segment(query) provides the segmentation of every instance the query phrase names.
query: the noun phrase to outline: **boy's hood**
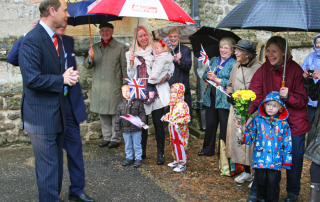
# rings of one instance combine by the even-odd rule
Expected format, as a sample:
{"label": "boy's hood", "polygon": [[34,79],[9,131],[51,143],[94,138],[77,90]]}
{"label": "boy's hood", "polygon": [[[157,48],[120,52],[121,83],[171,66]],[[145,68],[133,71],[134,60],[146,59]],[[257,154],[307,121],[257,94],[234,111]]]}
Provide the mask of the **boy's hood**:
{"label": "boy's hood", "polygon": [[177,99],[175,103],[174,103],[170,100],[169,104],[170,106],[173,105],[178,102],[184,102],[184,98],[185,88],[184,84],[180,83],[176,83],[172,85],[171,88],[175,88],[177,91]]}
{"label": "boy's hood", "polygon": [[280,95],[278,91],[271,91],[262,102],[259,107],[259,115],[265,117],[266,117],[264,105],[263,103],[267,102],[268,101],[276,101],[280,103],[284,108],[282,112],[280,114],[278,118],[280,120],[286,120],[288,118],[289,114],[289,113],[286,107],[284,102],[283,101],[280,97]]}

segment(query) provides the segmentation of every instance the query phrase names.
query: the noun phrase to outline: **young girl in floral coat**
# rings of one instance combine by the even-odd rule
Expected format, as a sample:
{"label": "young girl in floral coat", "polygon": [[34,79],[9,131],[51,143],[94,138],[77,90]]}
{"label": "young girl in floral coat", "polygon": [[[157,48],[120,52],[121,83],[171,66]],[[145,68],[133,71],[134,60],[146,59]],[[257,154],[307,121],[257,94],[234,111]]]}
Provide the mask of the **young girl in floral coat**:
{"label": "young girl in floral coat", "polygon": [[176,83],[171,86],[170,93],[170,101],[168,105],[170,106],[170,112],[165,115],[164,120],[165,121],[169,122],[170,142],[172,149],[172,153],[174,161],[168,164],[169,167],[173,167],[175,172],[181,172],[186,170],[186,160],[187,158],[186,151],[188,143],[189,134],[189,130],[188,123],[190,120],[189,108],[187,104],[184,99],[185,86],[181,83]]}

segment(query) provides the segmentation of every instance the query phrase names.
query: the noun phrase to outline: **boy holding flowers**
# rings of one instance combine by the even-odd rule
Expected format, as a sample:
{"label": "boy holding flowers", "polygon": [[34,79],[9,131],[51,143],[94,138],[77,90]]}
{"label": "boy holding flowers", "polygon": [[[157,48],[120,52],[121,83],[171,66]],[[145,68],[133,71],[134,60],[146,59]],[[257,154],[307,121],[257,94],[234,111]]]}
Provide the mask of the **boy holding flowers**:
{"label": "boy holding flowers", "polygon": [[247,126],[242,138],[242,144],[250,145],[254,143],[252,166],[255,170],[255,176],[257,184],[257,194],[259,201],[278,201],[279,197],[280,188],[279,184],[281,179],[281,171],[282,167],[290,170],[290,166],[292,165],[292,142],[291,133],[287,119],[289,115],[284,103],[280,98],[279,92],[274,91],[269,93],[259,106],[259,115],[253,118],[253,119]]}

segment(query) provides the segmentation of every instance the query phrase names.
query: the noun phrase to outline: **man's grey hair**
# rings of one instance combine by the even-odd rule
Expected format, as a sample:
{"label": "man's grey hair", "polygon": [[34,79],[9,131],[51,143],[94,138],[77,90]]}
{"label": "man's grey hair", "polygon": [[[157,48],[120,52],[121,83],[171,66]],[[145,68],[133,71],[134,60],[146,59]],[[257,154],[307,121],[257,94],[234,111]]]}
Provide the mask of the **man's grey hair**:
{"label": "man's grey hair", "polygon": [[49,11],[50,7],[53,7],[57,12],[58,8],[62,5],[61,4],[59,0],[42,0],[39,6],[40,16],[41,17],[46,17],[50,14]]}

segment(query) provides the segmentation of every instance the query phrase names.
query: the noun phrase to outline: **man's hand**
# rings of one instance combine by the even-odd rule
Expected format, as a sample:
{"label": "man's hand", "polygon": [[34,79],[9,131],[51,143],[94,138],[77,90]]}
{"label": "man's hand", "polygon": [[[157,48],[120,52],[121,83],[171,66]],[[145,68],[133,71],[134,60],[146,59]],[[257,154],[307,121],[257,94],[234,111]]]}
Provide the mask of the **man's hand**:
{"label": "man's hand", "polygon": [[67,85],[71,86],[75,85],[78,81],[79,77],[79,72],[77,70],[73,70],[73,67],[68,68],[62,75],[64,79],[64,84]]}
{"label": "man's hand", "polygon": [[182,56],[181,52],[180,52],[176,54],[175,53],[174,57],[175,63],[176,61],[179,65],[180,64],[180,60]]}
{"label": "man's hand", "polygon": [[93,48],[90,48],[88,52],[89,55],[91,60],[94,58],[91,56],[93,56],[93,52],[94,52]]}
{"label": "man's hand", "polygon": [[28,32],[29,32],[39,23],[40,19],[39,17],[38,19],[34,20]]}
{"label": "man's hand", "polygon": [[150,80],[154,80],[156,79],[152,76],[150,76],[149,78]]}
{"label": "man's hand", "polygon": [[145,123],[143,122],[141,122],[141,126],[145,126]]}

